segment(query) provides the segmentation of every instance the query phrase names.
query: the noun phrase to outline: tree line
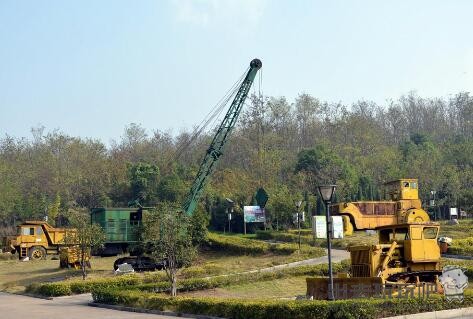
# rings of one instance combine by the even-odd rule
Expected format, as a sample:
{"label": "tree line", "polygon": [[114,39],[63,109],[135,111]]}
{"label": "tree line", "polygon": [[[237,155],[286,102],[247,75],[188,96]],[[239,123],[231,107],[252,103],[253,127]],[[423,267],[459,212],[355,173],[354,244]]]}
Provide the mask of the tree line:
{"label": "tree line", "polygon": [[[384,198],[380,186],[385,182],[404,177],[419,178],[421,199],[428,205],[431,189],[436,191],[437,204],[461,207],[473,211],[473,97],[464,92],[446,98],[424,98],[412,93],[381,105],[367,101],[360,101],[351,105],[324,102],[308,94],[300,94],[293,102],[281,97],[250,97],[201,202],[200,209],[209,213],[213,227],[221,229],[226,221],[226,198],[231,198],[236,203],[234,215],[239,216],[242,206],[254,203],[254,194],[259,187],[264,187],[270,197],[267,207],[268,216],[274,224],[287,225],[291,223],[295,199],[305,199],[305,211],[310,212],[320,211],[321,203],[317,206],[316,185],[323,183],[336,183],[338,201]],[[126,206],[135,199],[144,206],[154,206],[162,202],[181,203],[192,183],[202,158],[213,136],[211,131],[194,138],[190,129],[175,135],[158,130],[150,131],[137,124],[130,124],[125,129],[121,138],[107,146],[100,140],[70,136],[58,130],[48,131],[43,127],[32,128],[30,139],[7,136],[0,138],[0,221],[5,227],[22,220],[48,217],[51,221],[72,207],[90,208],[104,206]]]}

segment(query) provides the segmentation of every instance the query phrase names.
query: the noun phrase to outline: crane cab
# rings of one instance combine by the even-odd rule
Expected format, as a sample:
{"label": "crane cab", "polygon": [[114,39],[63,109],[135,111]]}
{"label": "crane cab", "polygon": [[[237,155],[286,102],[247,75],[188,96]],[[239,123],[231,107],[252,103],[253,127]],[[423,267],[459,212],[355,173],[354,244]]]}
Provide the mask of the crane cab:
{"label": "crane cab", "polygon": [[392,181],[385,184],[387,194],[392,201],[409,200],[419,200],[418,187],[418,179],[400,179],[398,180]]}

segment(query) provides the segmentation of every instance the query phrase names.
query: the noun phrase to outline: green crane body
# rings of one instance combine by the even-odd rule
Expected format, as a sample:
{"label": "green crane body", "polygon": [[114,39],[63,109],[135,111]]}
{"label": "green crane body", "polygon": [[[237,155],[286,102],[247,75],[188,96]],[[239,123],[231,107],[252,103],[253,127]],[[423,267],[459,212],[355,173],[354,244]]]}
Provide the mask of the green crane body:
{"label": "green crane body", "polygon": [[208,149],[203,160],[202,161],[196,177],[183,206],[184,211],[189,215],[192,215],[195,209],[208,180],[211,175],[216,164],[223,153],[224,148],[234,127],[258,70],[262,67],[262,63],[259,59],[255,59],[250,62],[250,67],[233,100]]}

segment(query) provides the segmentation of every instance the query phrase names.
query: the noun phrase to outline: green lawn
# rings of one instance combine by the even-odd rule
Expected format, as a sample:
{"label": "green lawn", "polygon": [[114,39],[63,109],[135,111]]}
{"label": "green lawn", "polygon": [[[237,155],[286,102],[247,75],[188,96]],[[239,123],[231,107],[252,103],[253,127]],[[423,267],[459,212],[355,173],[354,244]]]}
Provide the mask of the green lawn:
{"label": "green lawn", "polygon": [[306,277],[302,277],[294,277],[269,281],[265,281],[229,286],[230,287],[212,289],[208,290],[185,293],[179,294],[182,296],[203,296],[208,297],[231,298],[262,299],[261,298],[267,299],[282,298],[293,298],[299,295],[306,295]]}
{"label": "green lawn", "polygon": [[[269,254],[252,256],[242,255],[229,255],[224,252],[204,251],[200,253],[192,266],[181,270],[179,276],[181,278],[201,277],[242,272],[252,270],[269,267],[276,265],[292,262],[307,258],[305,255],[300,255],[296,253],[291,255],[277,255]],[[0,290],[11,292],[20,292],[24,290],[27,285],[36,282],[43,282],[60,281],[77,278],[81,276],[81,271],[72,269],[59,269],[59,260],[49,260],[23,262],[18,260],[6,260],[0,261]],[[92,257],[91,262],[92,268],[89,272],[89,278],[108,277],[113,276],[113,263],[117,257]],[[140,274],[150,279],[148,281],[158,280],[163,280],[164,274],[163,270],[155,272]]]}
{"label": "green lawn", "polygon": [[256,255],[229,255],[224,252],[203,251],[199,254],[197,259],[191,267],[182,270],[181,277],[188,278],[195,276],[201,277],[206,275],[209,276],[236,273],[270,267],[306,259],[310,258],[303,254],[294,253],[290,255],[276,255],[272,254]]}
{"label": "green lawn", "polygon": [[[59,269],[59,260],[53,260],[49,259],[38,261],[22,261],[16,260],[0,261],[0,290],[11,292],[21,292],[28,285],[35,282],[60,281],[81,276],[81,271],[72,269]],[[103,258],[94,256],[91,260],[92,269],[88,271],[91,278],[107,276],[113,275],[113,263],[116,257],[109,257]]]}
{"label": "green lawn", "polygon": [[473,219],[465,219],[463,220],[459,220],[459,225],[448,225],[446,221],[440,221],[441,226],[440,229],[439,236],[444,236],[451,237],[453,240],[458,239],[462,239],[468,237],[473,237]]}

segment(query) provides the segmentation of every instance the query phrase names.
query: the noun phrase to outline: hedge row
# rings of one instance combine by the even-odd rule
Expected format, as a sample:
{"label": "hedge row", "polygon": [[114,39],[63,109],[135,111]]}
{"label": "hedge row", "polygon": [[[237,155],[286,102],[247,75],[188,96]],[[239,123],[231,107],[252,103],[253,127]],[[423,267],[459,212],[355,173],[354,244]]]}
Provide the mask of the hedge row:
{"label": "hedge row", "polygon": [[443,298],[390,300],[378,299],[362,299],[342,300],[329,302],[321,300],[310,301],[256,300],[230,299],[202,298],[179,297],[171,298],[159,294],[136,291],[124,291],[117,289],[101,289],[93,290],[92,294],[94,302],[163,311],[166,310],[181,313],[188,313],[236,319],[272,319],[281,318],[304,319],[344,318],[349,319],[371,319],[383,317],[433,311],[472,306],[473,302],[473,296],[469,293],[462,304],[454,302],[446,302]]}
{"label": "hedge row", "polygon": [[448,252],[450,254],[462,255],[467,256],[473,256],[473,237],[466,237],[468,238],[461,239],[457,239],[453,240],[452,245],[449,247]]}
{"label": "hedge row", "polygon": [[[207,242],[210,247],[214,249],[241,254],[263,254],[271,252],[275,254],[284,255],[288,255],[293,253],[298,250],[298,245],[290,243],[276,244],[272,244],[257,240],[248,239],[236,236],[227,236],[214,233],[209,233],[208,235]],[[311,256],[318,257],[325,255],[325,251],[319,247],[313,247],[306,245],[302,245],[302,252],[310,254]]]}
{"label": "hedge row", "polygon": [[[256,239],[266,240],[270,240],[293,243],[298,243],[299,237],[297,233],[293,231],[284,232],[268,231],[256,231]],[[369,244],[375,241],[377,238],[376,236],[363,238],[363,239],[355,237],[348,236],[342,239],[332,239],[332,247],[339,249],[345,249],[349,246],[355,244]],[[306,233],[301,233],[301,243],[317,247],[326,247],[327,243],[326,239],[315,239],[311,233],[304,232]]]}
{"label": "hedge row", "polygon": [[[96,279],[81,281],[68,281],[52,283],[40,283],[33,284],[27,287],[27,292],[45,296],[60,296],[84,293],[90,292],[95,289],[106,288],[128,287],[132,289],[137,289],[147,291],[166,291],[170,289],[170,284],[166,281],[151,282],[145,278],[134,275],[128,275],[119,277]],[[201,290],[231,285],[232,284],[264,281],[295,276],[322,276],[328,273],[328,265],[309,265],[289,268],[284,268],[277,271],[267,272],[257,272],[237,274],[204,278],[194,278],[178,280],[178,290],[185,291]],[[333,264],[334,271],[346,271],[348,264],[347,262]]]}
{"label": "hedge row", "polygon": [[90,292],[94,289],[103,288],[111,288],[132,286],[136,285],[143,284],[143,278],[136,275],[125,275],[118,277],[83,280],[75,280],[50,283],[34,283],[26,287],[26,292],[50,297],[86,293]]}
{"label": "hedge row", "polygon": [[[299,239],[299,237],[297,233],[282,232],[266,231],[257,231],[256,233],[256,237],[257,239],[266,240],[273,240],[277,241],[297,243]],[[301,232],[301,243],[312,245],[314,245],[314,239],[312,235],[302,234]]]}
{"label": "hedge row", "polygon": [[16,260],[18,259],[18,255],[14,255],[8,252],[4,253],[0,253],[0,259],[1,261],[10,260]]}

